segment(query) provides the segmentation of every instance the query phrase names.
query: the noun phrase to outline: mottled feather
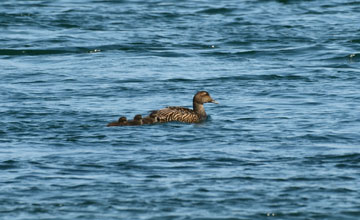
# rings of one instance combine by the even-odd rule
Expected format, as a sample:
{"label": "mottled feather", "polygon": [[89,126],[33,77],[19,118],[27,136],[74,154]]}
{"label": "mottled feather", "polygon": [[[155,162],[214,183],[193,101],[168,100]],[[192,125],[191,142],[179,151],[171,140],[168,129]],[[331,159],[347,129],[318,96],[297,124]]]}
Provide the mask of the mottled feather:
{"label": "mottled feather", "polygon": [[170,106],[159,110],[153,111],[151,114],[156,117],[159,122],[164,122],[177,121],[189,123],[197,123],[201,121],[202,120],[194,111],[194,110],[188,108],[177,106]]}

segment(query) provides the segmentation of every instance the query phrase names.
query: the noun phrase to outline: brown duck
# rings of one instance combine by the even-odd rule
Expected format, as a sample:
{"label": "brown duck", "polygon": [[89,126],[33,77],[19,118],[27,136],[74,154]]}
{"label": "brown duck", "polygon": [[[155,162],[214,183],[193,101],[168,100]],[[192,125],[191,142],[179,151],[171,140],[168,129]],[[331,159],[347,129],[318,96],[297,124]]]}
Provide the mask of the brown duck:
{"label": "brown duck", "polygon": [[127,121],[124,123],[118,123],[118,125],[112,125],[108,124],[108,126],[130,126],[147,124],[160,123],[175,121],[189,123],[198,123],[204,121],[207,117],[203,104],[206,103],[214,103],[219,104],[213,99],[212,99],[208,92],[204,91],[200,91],[195,94],[193,101],[193,109],[177,106],[171,106],[158,110],[152,111],[150,115],[149,115],[144,118],[140,115],[136,115],[133,120]]}
{"label": "brown duck", "polygon": [[127,125],[127,118],[125,117],[121,117],[117,120],[119,121],[109,122],[111,123],[107,124],[107,127],[114,126],[123,126]]}
{"label": "brown duck", "polygon": [[188,123],[198,123],[204,121],[207,117],[203,103],[214,103],[219,104],[213,99],[212,99],[208,92],[204,91],[200,91],[195,94],[193,101],[193,109],[185,108],[186,107],[172,106],[168,107],[158,110],[151,112],[151,116],[155,118],[157,122],[165,122],[176,121]]}

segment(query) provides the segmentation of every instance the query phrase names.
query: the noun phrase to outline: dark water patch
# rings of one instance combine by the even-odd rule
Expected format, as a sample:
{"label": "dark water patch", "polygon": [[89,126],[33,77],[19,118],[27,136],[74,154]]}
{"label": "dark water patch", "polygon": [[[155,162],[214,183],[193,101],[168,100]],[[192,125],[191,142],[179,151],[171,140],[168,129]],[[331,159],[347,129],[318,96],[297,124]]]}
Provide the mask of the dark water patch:
{"label": "dark water patch", "polygon": [[348,65],[354,62],[358,62],[358,56],[357,58],[356,54],[351,54],[345,55],[334,53],[326,53],[314,58],[313,57],[312,61],[324,61],[336,64],[333,64],[343,68],[348,68],[345,66],[350,66]]}
{"label": "dark water patch", "polygon": [[247,42],[244,38],[244,40],[232,40],[226,41],[225,45],[230,46],[250,46],[251,44],[248,40]]}
{"label": "dark water patch", "polygon": [[352,143],[352,139],[354,142],[356,137],[351,137],[353,136],[351,133],[349,137],[343,135],[331,134],[305,134],[307,135],[299,136],[298,135],[297,139],[303,139],[312,141],[317,142],[328,142],[333,141],[331,142],[336,142],[351,141]]}
{"label": "dark water patch", "polygon": [[222,162],[230,164],[233,164],[244,163],[244,161],[234,158],[228,157],[220,157],[218,158],[217,159],[216,157],[215,162]]}
{"label": "dark water patch", "polygon": [[148,177],[146,178],[153,179],[157,179],[166,178],[166,176],[160,175],[150,175],[145,177]]}
{"label": "dark water patch", "polygon": [[238,76],[234,76],[222,77],[208,79],[208,80],[215,81],[223,82],[232,81],[232,82],[237,81],[302,81],[309,82],[313,81],[308,77],[299,75],[286,75],[270,74],[256,75],[242,74]]}
{"label": "dark water patch", "polygon": [[9,56],[29,56],[48,55],[69,54],[73,54],[90,53],[93,51],[100,52],[100,50],[95,48],[94,49],[79,47],[67,47],[65,48],[61,48],[41,49],[0,49],[0,55]]}
{"label": "dark water patch", "polygon": [[352,163],[348,164],[349,163],[339,163],[334,166],[341,169],[356,169],[360,168],[360,165]]}
{"label": "dark water patch", "polygon": [[85,53],[90,51],[84,48],[65,48],[67,49],[60,48],[54,49],[56,48],[53,49],[42,49],[44,50],[38,49],[0,49],[0,55],[9,56],[19,56],[28,55],[32,56],[43,55],[65,54],[70,53]]}
{"label": "dark water patch", "polygon": [[189,82],[189,83],[197,81],[195,79],[183,78],[170,78],[172,79],[161,80],[164,82],[176,82],[174,83],[178,82],[183,83]]}
{"label": "dark water patch", "polygon": [[254,59],[258,57],[273,57],[271,58],[289,56],[301,58],[299,59],[303,60],[308,58],[306,57],[310,57],[312,56],[310,52],[314,50],[319,50],[321,49],[319,45],[316,45],[312,46],[301,47],[289,48],[281,48],[259,49],[254,49],[237,51],[231,50],[232,51],[226,50],[217,49],[206,51],[201,52],[200,55],[216,57],[221,58],[240,58],[238,59],[252,58]]}
{"label": "dark water patch", "polygon": [[354,39],[348,40],[349,43],[360,43],[360,38],[358,38]]}
{"label": "dark water patch", "polygon": [[87,164],[81,164],[78,166],[82,168],[86,168],[93,169],[91,168],[98,169],[103,169],[106,167],[100,164],[92,163],[93,164],[89,163],[85,163]]}
{"label": "dark water patch", "polygon": [[353,209],[355,210],[343,211],[339,212],[344,216],[345,219],[346,217],[347,216],[351,216],[355,218],[359,216],[360,216],[360,211],[357,210],[359,209]]}
{"label": "dark water patch", "polygon": [[229,8],[221,7],[219,8],[211,8],[198,11],[197,13],[202,14],[207,14],[211,15],[220,14],[224,15],[229,14],[237,9],[233,8]]}
{"label": "dark water patch", "polygon": [[147,20],[149,19],[154,20],[158,20],[168,22],[173,19],[179,18],[183,16],[179,13],[169,12],[157,12],[159,13],[154,14],[156,13],[147,14],[143,15],[143,18]]}
{"label": "dark water patch", "polygon": [[104,45],[84,47],[64,47],[40,49],[30,49],[26,48],[20,49],[0,49],[0,56],[32,56],[51,55],[74,54],[84,54],[91,53],[89,54],[115,51],[120,51],[137,54],[141,53],[148,56],[169,57],[190,57],[191,55],[184,53],[180,52],[172,51],[165,46],[167,45],[158,44],[154,43],[136,42],[135,43],[120,45]]}
{"label": "dark water patch", "polygon": [[5,160],[7,161],[2,161],[0,164],[0,169],[2,170],[15,169],[21,167],[18,165],[20,165],[18,161],[12,160]]}
{"label": "dark water patch", "polygon": [[352,166],[357,165],[360,161],[360,154],[356,153],[351,153],[353,154],[335,155],[319,155],[315,157],[309,157],[305,158],[305,163],[308,163],[313,164],[311,163],[320,164],[324,164],[328,163],[332,164],[336,164],[336,166],[342,167],[346,168],[346,166]]}
{"label": "dark water patch", "polygon": [[205,161],[203,160],[205,159],[196,157],[192,157],[190,158],[178,158],[166,160],[168,162],[198,162]]}
{"label": "dark water patch", "polygon": [[117,4],[121,4],[128,3],[128,0],[92,0],[91,2],[100,4],[104,3],[115,4],[115,5]]}

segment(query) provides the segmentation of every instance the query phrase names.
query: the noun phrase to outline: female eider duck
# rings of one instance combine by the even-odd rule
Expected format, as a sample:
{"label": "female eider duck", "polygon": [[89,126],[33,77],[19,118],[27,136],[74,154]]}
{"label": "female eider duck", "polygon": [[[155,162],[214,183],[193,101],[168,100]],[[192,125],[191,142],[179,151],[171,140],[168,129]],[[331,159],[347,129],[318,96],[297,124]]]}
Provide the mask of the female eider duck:
{"label": "female eider duck", "polygon": [[148,124],[161,123],[175,121],[187,123],[199,123],[206,120],[207,116],[203,104],[206,103],[214,103],[219,104],[213,99],[212,99],[208,92],[204,91],[200,91],[195,94],[193,101],[193,109],[177,106],[171,106],[158,110],[152,111],[150,115],[149,115],[144,118],[140,115],[135,115],[134,120],[126,121],[125,116],[125,122],[120,122],[121,117],[118,122],[113,122],[108,124],[108,126],[130,126]]}
{"label": "female eider duck", "polygon": [[158,110],[153,111],[150,116],[155,118],[158,123],[174,121],[189,123],[198,123],[204,121],[207,117],[203,103],[214,103],[219,104],[213,99],[212,99],[208,92],[204,91],[200,91],[195,94],[193,101],[193,109],[183,107],[175,106],[171,106]]}

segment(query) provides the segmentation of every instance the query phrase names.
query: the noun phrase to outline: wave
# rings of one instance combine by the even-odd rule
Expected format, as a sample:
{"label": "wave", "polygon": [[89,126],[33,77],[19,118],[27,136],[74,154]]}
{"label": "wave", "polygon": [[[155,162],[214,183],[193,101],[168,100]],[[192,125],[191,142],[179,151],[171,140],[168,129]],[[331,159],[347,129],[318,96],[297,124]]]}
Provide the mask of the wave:
{"label": "wave", "polygon": [[[263,80],[268,81],[266,80],[285,81],[304,81],[308,82],[312,81],[309,77],[297,75],[287,75],[269,74],[253,75],[247,74],[243,74],[245,75],[233,76],[215,77],[202,79],[186,78],[170,78],[161,80],[157,79],[156,81],[159,83],[163,82],[180,83],[188,83],[214,81],[219,82],[232,81],[250,81],[248,80],[254,81],[258,80],[263,81]],[[131,79],[117,80],[115,82],[116,84],[127,83],[146,83],[150,81],[153,81],[152,78],[145,78],[141,79],[135,78],[129,78]]]}
{"label": "wave", "polygon": [[198,11],[197,13],[204,14],[211,14],[209,15],[218,14],[227,14],[232,12],[236,10],[235,8],[229,8],[221,7],[219,8],[211,8]]}
{"label": "wave", "polygon": [[134,53],[141,53],[141,55],[153,56],[168,57],[189,57],[186,53],[177,52],[170,49],[163,45],[151,43],[132,43],[123,45],[117,44],[111,45],[89,46],[63,47],[46,48],[34,49],[23,48],[15,49],[0,49],[0,56],[29,56],[48,55],[71,54],[75,54],[96,53],[112,51],[120,51]]}

